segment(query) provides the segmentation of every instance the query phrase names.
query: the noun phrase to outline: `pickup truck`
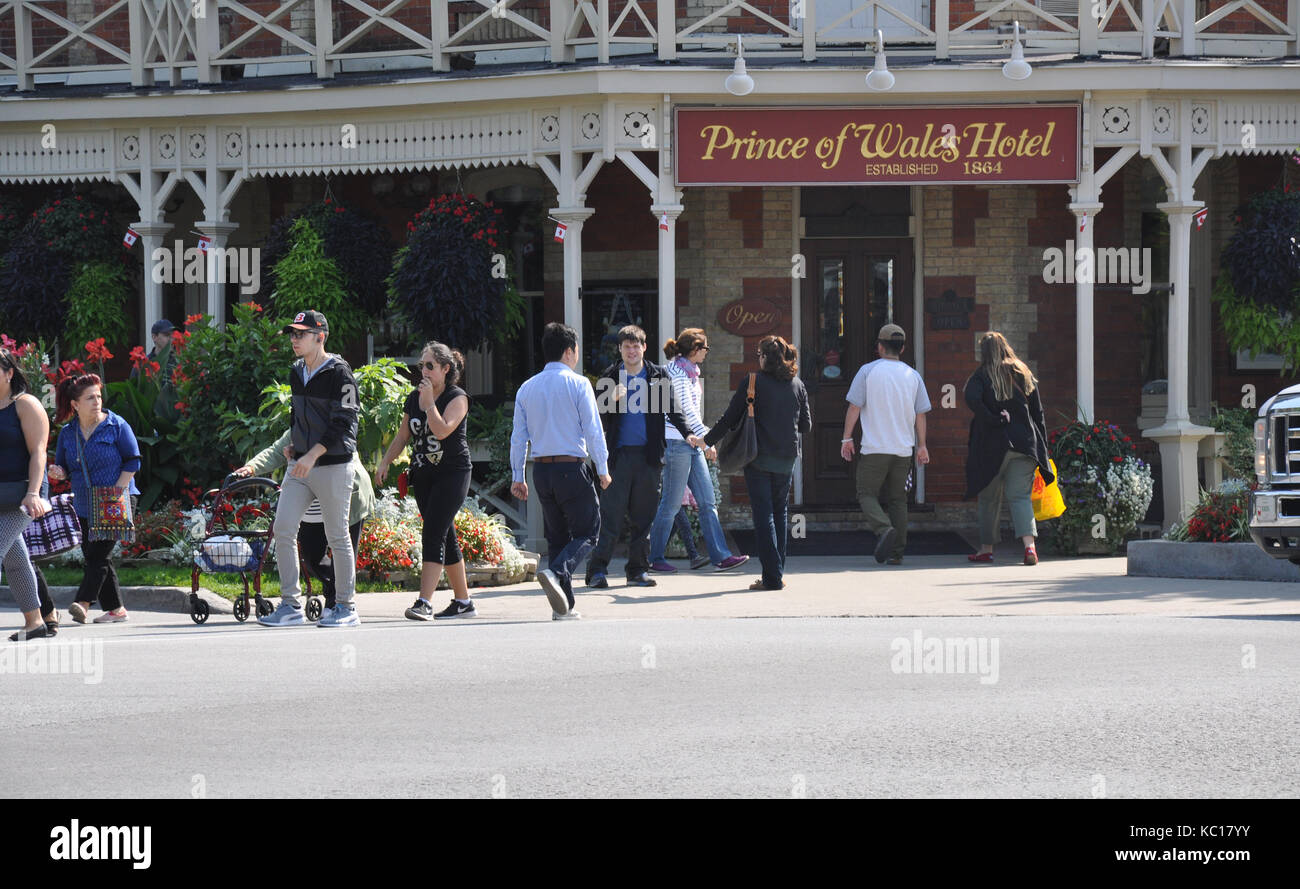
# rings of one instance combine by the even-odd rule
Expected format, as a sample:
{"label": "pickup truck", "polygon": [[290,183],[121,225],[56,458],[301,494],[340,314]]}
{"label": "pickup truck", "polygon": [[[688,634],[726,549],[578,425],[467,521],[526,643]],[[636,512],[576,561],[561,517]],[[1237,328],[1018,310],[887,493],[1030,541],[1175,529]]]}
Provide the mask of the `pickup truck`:
{"label": "pickup truck", "polygon": [[1300,384],[1284,389],[1260,406],[1254,429],[1255,451],[1255,471],[1258,487],[1250,496],[1250,533],[1255,543],[1271,556],[1300,564]]}

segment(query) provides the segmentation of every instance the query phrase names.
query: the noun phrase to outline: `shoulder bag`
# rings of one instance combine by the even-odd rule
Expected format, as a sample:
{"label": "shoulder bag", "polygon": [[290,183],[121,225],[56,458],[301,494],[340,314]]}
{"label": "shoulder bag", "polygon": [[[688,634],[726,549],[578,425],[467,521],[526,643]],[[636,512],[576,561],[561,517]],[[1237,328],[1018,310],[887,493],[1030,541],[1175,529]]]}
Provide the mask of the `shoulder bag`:
{"label": "shoulder bag", "polygon": [[91,477],[85,461],[81,431],[79,427],[73,429],[77,443],[79,460],[90,492],[91,501],[88,520],[89,524],[88,540],[92,542],[101,541],[111,541],[133,542],[135,538],[135,530],[128,488],[119,488],[115,486],[96,486],[91,483]]}
{"label": "shoulder bag", "polygon": [[756,373],[750,373],[747,395],[747,411],[742,417],[740,423],[733,427],[716,446],[719,471],[723,474],[734,474],[740,471],[757,457],[758,452],[754,411]]}

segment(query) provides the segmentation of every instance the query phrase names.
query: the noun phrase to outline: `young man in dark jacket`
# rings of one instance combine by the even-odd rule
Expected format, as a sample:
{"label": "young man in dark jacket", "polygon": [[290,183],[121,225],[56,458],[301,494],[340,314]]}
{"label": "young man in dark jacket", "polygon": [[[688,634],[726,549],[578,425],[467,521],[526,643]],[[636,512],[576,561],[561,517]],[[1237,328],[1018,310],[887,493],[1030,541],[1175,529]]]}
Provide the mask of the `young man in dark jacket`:
{"label": "young man in dark jacket", "polygon": [[607,569],[626,517],[629,522],[629,554],[626,570],[628,585],[650,587],[657,583],[645,574],[649,568],[649,534],[658,505],[665,446],[665,418],[685,437],[692,435],[679,411],[673,409],[671,382],[664,367],[645,361],[646,337],[643,329],[631,324],[619,330],[621,360],[604,369],[596,385],[596,397],[610,459],[609,463],[613,482],[601,495],[601,535],[587,565],[587,586],[607,589]]}
{"label": "young man in dark jacket", "polygon": [[313,500],[319,501],[335,573],[336,603],[317,624],[323,627],[356,626],[359,622],[353,601],[355,592],[355,555],[349,533],[349,515],[352,487],[351,458],[356,449],[359,406],[357,384],[347,363],[339,356],[325,353],[328,323],[319,311],[299,312],[283,332],[291,335],[293,352],[300,358],[291,369],[291,455],[277,505],[274,534],[281,587],[281,604],[271,615],[257,618],[265,626],[280,627],[304,624],[300,597],[297,537],[302,517]]}

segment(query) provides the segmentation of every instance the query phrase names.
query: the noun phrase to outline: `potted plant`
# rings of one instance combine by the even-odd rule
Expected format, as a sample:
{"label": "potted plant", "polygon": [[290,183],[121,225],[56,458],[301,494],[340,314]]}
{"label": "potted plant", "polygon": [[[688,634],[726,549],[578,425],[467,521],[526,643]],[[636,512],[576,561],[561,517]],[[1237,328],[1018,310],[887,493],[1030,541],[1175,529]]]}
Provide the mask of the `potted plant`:
{"label": "potted plant", "polygon": [[1221,255],[1222,270],[1213,294],[1230,347],[1234,350],[1248,349],[1253,354],[1272,352],[1282,356],[1285,370],[1300,367],[1300,325],[1293,322],[1300,307],[1300,191],[1293,191],[1287,186],[1262,193],[1253,199],[1237,220],[1237,228]]}
{"label": "potted plant", "polygon": [[1113,555],[1145,515],[1152,499],[1154,482],[1150,467],[1136,456],[1137,446],[1118,426],[1102,421],[1089,424],[1075,421],[1051,433],[1048,445],[1057,468],[1058,482],[1067,507],[1063,515],[1051,521],[1049,534],[1056,550],[1068,554],[1091,553]]}

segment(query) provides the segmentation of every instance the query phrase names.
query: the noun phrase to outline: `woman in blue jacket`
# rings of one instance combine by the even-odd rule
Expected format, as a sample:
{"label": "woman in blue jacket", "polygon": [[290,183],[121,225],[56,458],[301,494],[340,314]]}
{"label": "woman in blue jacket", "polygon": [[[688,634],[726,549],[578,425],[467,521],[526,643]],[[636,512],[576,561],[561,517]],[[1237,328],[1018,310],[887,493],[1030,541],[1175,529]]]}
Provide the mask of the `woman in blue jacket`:
{"label": "woman in blue jacket", "polygon": [[130,493],[132,517],[139,491],[132,478],[141,465],[138,443],[130,425],[121,417],[103,408],[102,381],[98,375],[90,374],[64,380],[56,392],[56,422],[64,422],[58,437],[55,459],[49,470],[50,478],[70,480],[83,535],[82,551],[85,557],[85,572],[75,600],[67,609],[76,622],[85,623],[90,605],[97,600],[105,612],[92,622],[107,623],[127,621],[127,613],[121,600],[118,579],[110,558],[116,540],[90,540],[91,487],[113,486]]}

